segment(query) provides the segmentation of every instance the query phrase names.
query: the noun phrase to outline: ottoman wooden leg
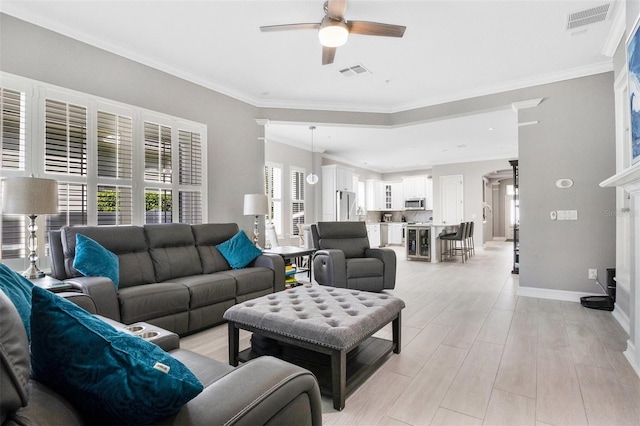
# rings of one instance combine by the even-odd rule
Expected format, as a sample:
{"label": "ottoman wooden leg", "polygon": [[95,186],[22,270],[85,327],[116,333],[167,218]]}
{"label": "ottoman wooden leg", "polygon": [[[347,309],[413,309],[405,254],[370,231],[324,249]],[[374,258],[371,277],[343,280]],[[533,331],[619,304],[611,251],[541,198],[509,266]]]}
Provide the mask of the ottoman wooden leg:
{"label": "ottoman wooden leg", "polygon": [[229,360],[229,364],[235,367],[239,366],[238,365],[239,343],[239,330],[232,321],[228,321],[228,344]]}
{"label": "ottoman wooden leg", "polygon": [[333,407],[340,412],[345,406],[346,382],[346,350],[334,350],[331,355],[331,365],[332,387]]}
{"label": "ottoman wooden leg", "polygon": [[401,351],[401,312],[399,312],[397,317],[393,320],[392,325],[392,336],[394,344],[394,353],[399,354]]}

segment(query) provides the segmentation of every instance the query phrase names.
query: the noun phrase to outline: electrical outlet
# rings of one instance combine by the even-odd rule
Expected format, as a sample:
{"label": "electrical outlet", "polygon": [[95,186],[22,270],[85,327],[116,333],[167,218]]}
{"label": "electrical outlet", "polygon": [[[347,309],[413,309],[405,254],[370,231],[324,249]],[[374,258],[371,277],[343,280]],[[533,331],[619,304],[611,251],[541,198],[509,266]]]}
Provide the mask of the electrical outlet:
{"label": "electrical outlet", "polygon": [[588,269],[588,278],[593,280],[597,279],[597,269]]}

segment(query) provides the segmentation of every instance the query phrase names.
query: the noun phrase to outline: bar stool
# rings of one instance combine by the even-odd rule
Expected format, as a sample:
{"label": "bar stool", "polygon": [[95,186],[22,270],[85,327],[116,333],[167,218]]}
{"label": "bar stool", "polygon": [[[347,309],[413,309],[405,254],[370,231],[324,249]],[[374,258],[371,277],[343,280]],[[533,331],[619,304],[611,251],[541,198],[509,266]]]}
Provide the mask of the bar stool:
{"label": "bar stool", "polygon": [[468,227],[468,251],[471,255],[475,255],[475,249],[474,238],[473,233],[474,235],[474,227],[475,221],[470,221]]}
{"label": "bar stool", "polygon": [[[466,222],[462,222],[460,225],[456,234],[447,234],[440,237],[441,241],[449,244],[449,249],[447,252],[449,256],[455,256],[459,254],[461,255],[463,264],[466,260],[467,253],[466,242],[467,231],[468,227]],[[456,245],[459,241],[460,246]]]}

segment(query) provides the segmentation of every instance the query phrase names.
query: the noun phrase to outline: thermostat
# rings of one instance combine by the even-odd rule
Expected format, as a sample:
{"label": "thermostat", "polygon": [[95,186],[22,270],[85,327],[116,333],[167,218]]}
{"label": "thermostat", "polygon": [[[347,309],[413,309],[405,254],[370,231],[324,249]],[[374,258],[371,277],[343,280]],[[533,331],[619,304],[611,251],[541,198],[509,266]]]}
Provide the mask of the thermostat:
{"label": "thermostat", "polygon": [[559,188],[564,189],[572,187],[574,182],[573,181],[573,180],[565,178],[566,179],[558,179],[556,182],[556,186]]}

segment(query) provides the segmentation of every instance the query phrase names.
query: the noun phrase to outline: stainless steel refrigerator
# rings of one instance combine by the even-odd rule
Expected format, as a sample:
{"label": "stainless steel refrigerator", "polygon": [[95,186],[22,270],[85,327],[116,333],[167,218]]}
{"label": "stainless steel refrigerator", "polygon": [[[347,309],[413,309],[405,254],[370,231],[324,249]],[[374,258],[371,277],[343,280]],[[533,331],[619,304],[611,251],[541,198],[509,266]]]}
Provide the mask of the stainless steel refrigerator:
{"label": "stainless steel refrigerator", "polygon": [[336,221],[357,221],[358,219],[356,215],[356,193],[347,191],[342,191],[338,190],[336,193]]}

